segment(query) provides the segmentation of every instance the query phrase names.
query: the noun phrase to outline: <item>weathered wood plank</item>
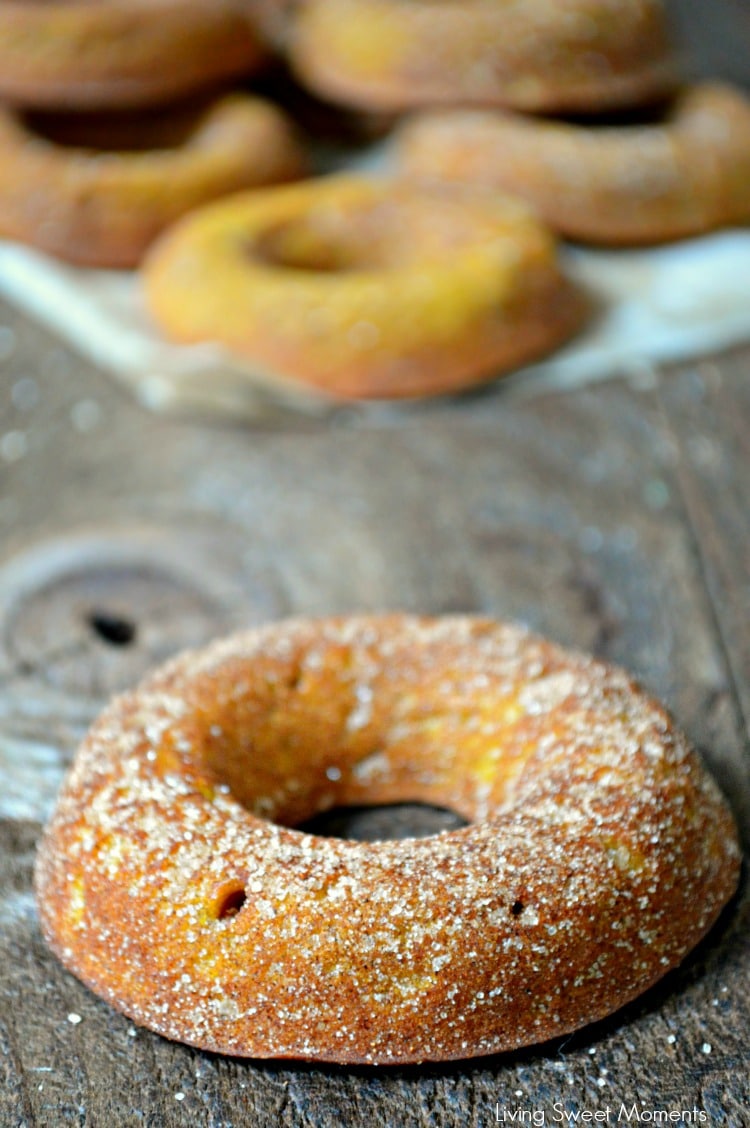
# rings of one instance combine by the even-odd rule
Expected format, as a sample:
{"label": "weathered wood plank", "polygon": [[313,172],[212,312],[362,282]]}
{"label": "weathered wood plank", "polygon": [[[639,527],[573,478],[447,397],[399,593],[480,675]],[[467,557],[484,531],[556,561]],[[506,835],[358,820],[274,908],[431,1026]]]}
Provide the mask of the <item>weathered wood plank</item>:
{"label": "weathered wood plank", "polygon": [[750,733],[750,684],[746,675],[750,667],[750,641],[746,627],[750,619],[750,513],[747,490],[750,471],[750,439],[746,422],[750,417],[750,390],[744,353],[718,364],[710,360],[690,367],[681,381],[664,383],[660,397],[665,424],[672,432],[675,451],[675,468],[688,514],[696,533],[695,550],[701,561],[717,620],[726,646],[734,686],[743,714],[746,730]]}

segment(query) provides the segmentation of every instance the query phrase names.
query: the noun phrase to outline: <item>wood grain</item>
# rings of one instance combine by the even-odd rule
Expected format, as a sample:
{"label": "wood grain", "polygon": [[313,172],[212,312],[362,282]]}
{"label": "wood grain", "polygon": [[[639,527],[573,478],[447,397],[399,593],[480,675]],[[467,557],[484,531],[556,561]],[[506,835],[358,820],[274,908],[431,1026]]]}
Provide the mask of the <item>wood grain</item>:
{"label": "wood grain", "polygon": [[[4,309],[0,323],[13,330],[13,347],[0,368],[0,436],[22,431],[29,449],[0,469],[0,762],[2,766],[0,880],[0,1125],[293,1125],[298,1126],[491,1125],[499,1109],[552,1110],[557,1100],[571,1110],[633,1105],[704,1110],[713,1124],[746,1125],[748,1121],[747,1032],[750,1015],[750,907],[746,890],[698,952],[649,994],[604,1023],[531,1051],[445,1067],[355,1070],[229,1060],[168,1043],[118,1017],[59,967],[41,942],[29,886],[35,841],[82,729],[107,697],[169,651],[231,628],[281,615],[395,607],[430,612],[465,610],[521,619],[542,632],[625,664],[668,703],[707,757],[748,832],[748,654],[741,614],[746,605],[750,533],[745,502],[750,484],[745,428],[750,351],[672,371],[637,387],[622,381],[527,401],[474,397],[393,420],[332,428],[308,424],[295,434],[153,419],[44,333]],[[350,817],[348,832],[366,834],[368,818],[397,831],[420,826],[419,810]],[[91,625],[96,614],[131,624],[132,640],[114,643]]]}

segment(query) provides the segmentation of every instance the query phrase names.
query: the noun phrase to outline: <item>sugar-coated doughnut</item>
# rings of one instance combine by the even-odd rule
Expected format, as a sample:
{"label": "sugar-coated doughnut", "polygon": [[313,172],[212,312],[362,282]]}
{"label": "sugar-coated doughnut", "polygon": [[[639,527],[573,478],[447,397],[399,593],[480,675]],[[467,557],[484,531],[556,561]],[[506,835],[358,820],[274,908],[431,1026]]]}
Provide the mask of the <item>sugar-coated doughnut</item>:
{"label": "sugar-coated doughnut", "polygon": [[349,176],[337,176],[235,197],[192,214],[160,240],[146,260],[144,281],[148,303],[157,322],[170,337],[183,342],[214,340],[247,357],[261,373],[310,385],[339,397],[405,397],[452,391],[487,380],[544,352],[571,334],[583,318],[582,301],[558,269],[553,239],[522,204],[488,193],[452,191]]}
{"label": "sugar-coated doughnut", "polygon": [[146,105],[189,94],[219,80],[255,70],[265,54],[253,23],[234,0],[35,0],[0,0],[0,98],[19,105],[42,108],[97,108]]}
{"label": "sugar-coated doughnut", "polygon": [[290,50],[291,61],[299,77],[314,90],[334,100],[371,109],[401,110],[433,103],[502,105],[534,111],[590,110],[641,103],[665,92],[674,81],[673,61],[662,0],[470,0],[307,0],[296,19]]}
{"label": "sugar-coated doughnut", "polygon": [[302,173],[305,161],[285,115],[271,103],[245,95],[228,95],[208,104],[161,111],[159,115],[34,117],[0,107],[0,236],[24,242],[67,261],[90,266],[124,268],[136,266],[155,237],[189,210],[230,192],[290,179]]}
{"label": "sugar-coated doughnut", "polygon": [[[397,615],[280,622],[178,657],[107,708],[86,736],[38,852],[36,891],[44,934],[62,962],[97,993],[138,1022],[173,1039],[229,1054],[378,1063],[464,1058],[524,1046],[570,1031],[616,1010],[673,968],[710,928],[738,882],[739,850],[732,817],[712,780],[662,707],[644,694],[623,672],[498,622],[461,617],[428,619]],[[429,838],[369,843],[318,837],[291,828],[334,805],[420,801],[456,809],[471,825]]]}
{"label": "sugar-coated doughnut", "polygon": [[688,88],[672,103],[662,120],[651,124],[616,125],[570,124],[495,111],[445,111],[417,115],[402,128],[398,149],[401,167],[411,176],[480,184],[524,197],[554,229],[575,240],[607,244],[648,244],[683,237],[750,220],[750,101],[739,89],[713,83]]}

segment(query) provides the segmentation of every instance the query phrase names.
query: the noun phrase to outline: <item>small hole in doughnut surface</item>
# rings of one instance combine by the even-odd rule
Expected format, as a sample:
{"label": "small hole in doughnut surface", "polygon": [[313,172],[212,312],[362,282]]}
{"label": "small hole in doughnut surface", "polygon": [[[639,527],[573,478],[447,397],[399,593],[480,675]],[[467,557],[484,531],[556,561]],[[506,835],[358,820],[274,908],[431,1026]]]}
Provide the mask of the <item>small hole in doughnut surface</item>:
{"label": "small hole in doughnut surface", "polygon": [[512,905],[511,912],[514,917],[517,917],[521,916],[525,909],[525,905],[520,901],[517,901]]}
{"label": "small hole in doughnut surface", "polygon": [[467,821],[455,812],[448,809],[420,803],[401,803],[378,806],[339,806],[319,814],[299,825],[294,829],[319,836],[370,842],[426,837],[468,825]]}
{"label": "small hole in doughnut surface", "polygon": [[87,623],[95,635],[104,642],[112,646],[123,647],[131,644],[136,640],[137,629],[135,624],[130,620],[118,615],[101,610],[93,610],[87,617]]}
{"label": "small hole in doughnut surface", "polygon": [[218,920],[222,920],[234,917],[240,912],[246,902],[247,898],[244,888],[233,886],[220,894],[216,906],[215,914]]}

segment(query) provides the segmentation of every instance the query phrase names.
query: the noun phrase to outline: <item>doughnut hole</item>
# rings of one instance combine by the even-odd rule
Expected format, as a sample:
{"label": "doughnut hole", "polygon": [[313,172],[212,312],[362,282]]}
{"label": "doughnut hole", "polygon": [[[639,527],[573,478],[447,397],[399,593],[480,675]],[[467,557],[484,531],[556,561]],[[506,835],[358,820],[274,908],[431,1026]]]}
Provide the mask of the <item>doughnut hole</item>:
{"label": "doughnut hole", "polygon": [[467,209],[461,201],[471,196],[470,189],[445,186],[442,199],[436,196],[427,210],[421,202],[409,199],[360,201],[345,210],[332,206],[318,206],[291,218],[283,218],[247,241],[246,251],[251,258],[272,267],[308,273],[337,273],[397,270],[441,261],[467,246],[493,243],[501,254],[503,238],[507,239],[506,253],[512,259],[514,230],[522,220],[521,209],[508,216],[507,232],[499,233],[498,225]]}
{"label": "doughnut hole", "polygon": [[299,222],[279,225],[248,246],[249,255],[271,266],[296,271],[332,274],[364,269],[364,261],[358,261],[357,250],[350,241],[318,228],[312,223]]}
{"label": "doughnut hole", "polygon": [[296,828],[301,831],[320,837],[338,838],[366,842],[379,842],[398,839],[428,837],[446,831],[454,830],[466,825],[466,821],[449,809],[418,803],[402,803],[377,806],[335,807],[319,814]]}
{"label": "doughnut hole", "polygon": [[[225,789],[253,815],[292,828],[338,808],[422,804],[451,811],[469,823],[491,817],[512,804],[515,786],[537,745],[538,717],[528,715],[519,703],[517,687],[494,679],[481,669],[451,668],[452,654],[412,653],[408,665],[396,654],[392,665],[376,664],[367,653],[331,643],[321,651],[293,655],[287,662],[261,654],[250,666],[238,661],[226,680],[236,687],[231,697],[217,703],[210,678],[195,681],[197,731],[191,733],[192,769],[205,777],[206,786]],[[436,683],[434,660],[445,661],[445,672]]]}

